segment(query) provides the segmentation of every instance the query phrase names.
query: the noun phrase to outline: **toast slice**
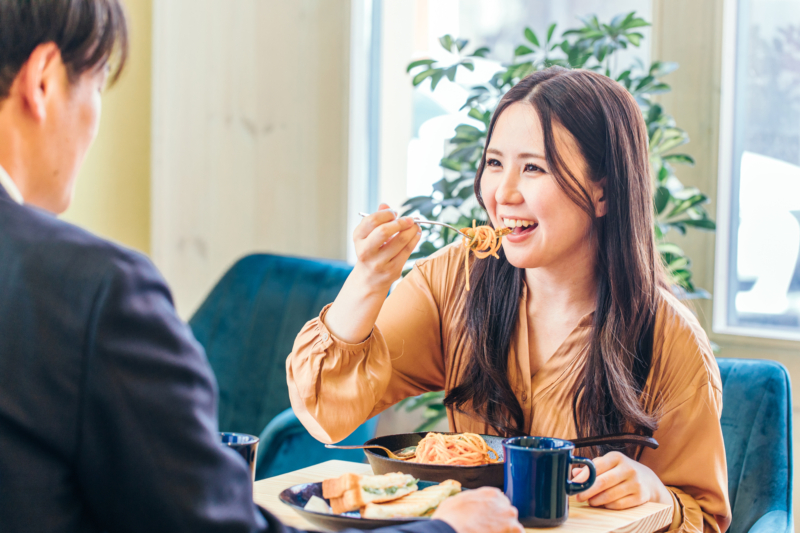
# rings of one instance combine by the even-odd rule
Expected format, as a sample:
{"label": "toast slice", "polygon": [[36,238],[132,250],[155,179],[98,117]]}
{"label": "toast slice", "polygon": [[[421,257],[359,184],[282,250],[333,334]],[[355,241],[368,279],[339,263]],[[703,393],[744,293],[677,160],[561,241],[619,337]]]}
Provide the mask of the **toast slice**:
{"label": "toast slice", "polygon": [[332,511],[336,514],[357,510],[369,503],[390,501],[404,496],[417,490],[417,480],[412,476],[400,473],[392,473],[383,475],[371,476],[367,475],[361,476],[354,474],[346,474],[338,478],[323,481],[323,497],[330,500]]}
{"label": "toast slice", "polygon": [[434,512],[441,502],[461,491],[461,486],[459,482],[452,480],[448,480],[441,483],[407,495],[399,499],[384,503],[368,503],[361,510],[361,518],[380,519],[414,517],[428,516]]}
{"label": "toast slice", "polygon": [[323,497],[329,499],[341,497],[346,491],[358,488],[361,476],[354,473],[347,473],[337,478],[329,479],[323,481],[322,484]]}

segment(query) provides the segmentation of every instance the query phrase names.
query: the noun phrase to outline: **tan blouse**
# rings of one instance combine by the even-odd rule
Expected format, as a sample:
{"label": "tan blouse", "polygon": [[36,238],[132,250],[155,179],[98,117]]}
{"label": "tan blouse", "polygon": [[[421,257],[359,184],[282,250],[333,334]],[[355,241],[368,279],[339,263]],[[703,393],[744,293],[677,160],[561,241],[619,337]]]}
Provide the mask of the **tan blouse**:
{"label": "tan blouse", "polygon": [[[455,282],[458,269],[463,268],[463,248],[455,244],[418,263],[385,301],[371,336],[359,344],[347,344],[333,337],[322,322],[328,306],[300,332],[285,366],[293,410],[312,435],[323,442],[337,442],[345,438],[363,422],[405,398],[430,391],[448,391],[456,386],[469,358],[458,335],[451,334],[457,326],[457,307],[464,288]],[[662,415],[655,436],[660,445],[657,450],[643,449],[638,461],[652,469],[672,493],[676,504],[672,532],[726,531],[732,517],[727,492],[726,460],[720,423],[722,396],[720,374],[707,337],[693,314],[668,292],[663,291],[655,328],[652,367],[644,392],[648,408],[659,402]],[[524,411],[526,434],[570,439],[576,437],[572,412],[572,392],[590,341],[592,314],[586,315],[544,366],[533,376],[530,372],[526,294],[523,289],[516,336],[509,354],[509,380]],[[492,430],[476,417],[448,410],[450,431],[492,434]]]}

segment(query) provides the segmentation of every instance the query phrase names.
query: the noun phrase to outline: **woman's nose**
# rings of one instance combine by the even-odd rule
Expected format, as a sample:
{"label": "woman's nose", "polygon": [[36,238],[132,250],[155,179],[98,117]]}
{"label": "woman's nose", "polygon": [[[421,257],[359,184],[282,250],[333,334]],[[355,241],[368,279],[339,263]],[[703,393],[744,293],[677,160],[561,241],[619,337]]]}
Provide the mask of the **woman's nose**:
{"label": "woman's nose", "polygon": [[511,176],[505,175],[495,193],[495,199],[498,204],[511,205],[520,203],[524,200],[517,186],[517,181]]}

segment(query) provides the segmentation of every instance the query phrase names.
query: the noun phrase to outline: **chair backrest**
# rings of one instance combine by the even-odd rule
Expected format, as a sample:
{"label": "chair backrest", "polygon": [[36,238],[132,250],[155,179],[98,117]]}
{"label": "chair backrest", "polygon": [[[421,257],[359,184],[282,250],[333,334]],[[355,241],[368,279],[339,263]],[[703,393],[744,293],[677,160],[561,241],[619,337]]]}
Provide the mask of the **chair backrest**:
{"label": "chair backrest", "polygon": [[319,314],[321,308],[335,299],[352,267],[344,262],[306,259],[262,254],[257,254],[240,259],[221,279],[189,322],[198,341],[204,346],[219,385],[219,426],[222,431],[235,431],[258,435],[274,417],[290,406],[286,381],[285,360],[291,351],[295,339],[305,323]]}
{"label": "chair backrest", "polygon": [[[323,444],[312,437],[290,409],[286,409],[272,420],[261,434],[257,455],[256,472],[256,480],[275,476],[331,460],[339,460],[355,462],[366,462],[366,457],[363,450],[343,450],[327,449]],[[360,445],[374,437],[377,427],[378,415],[364,423],[338,445]]]}
{"label": "chair backrest", "polygon": [[734,516],[728,533],[745,533],[751,531],[793,531],[792,514],[792,447],[790,379],[785,367],[775,362],[762,360],[718,359],[723,386],[723,409],[721,420],[728,466],[729,495]]}

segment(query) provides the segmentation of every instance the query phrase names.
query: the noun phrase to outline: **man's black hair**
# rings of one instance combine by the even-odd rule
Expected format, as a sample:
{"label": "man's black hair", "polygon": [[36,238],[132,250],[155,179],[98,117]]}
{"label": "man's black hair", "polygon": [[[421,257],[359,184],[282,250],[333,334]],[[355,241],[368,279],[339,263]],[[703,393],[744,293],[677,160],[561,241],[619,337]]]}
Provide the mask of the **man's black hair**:
{"label": "man's black hair", "polygon": [[42,44],[52,42],[57,45],[71,81],[75,80],[86,71],[103,66],[113,59],[113,68],[109,79],[112,84],[119,77],[128,55],[128,29],[125,11],[121,0],[0,0],[0,101],[8,97],[13,81],[36,47]]}

